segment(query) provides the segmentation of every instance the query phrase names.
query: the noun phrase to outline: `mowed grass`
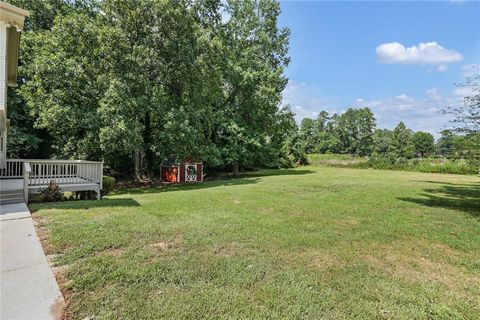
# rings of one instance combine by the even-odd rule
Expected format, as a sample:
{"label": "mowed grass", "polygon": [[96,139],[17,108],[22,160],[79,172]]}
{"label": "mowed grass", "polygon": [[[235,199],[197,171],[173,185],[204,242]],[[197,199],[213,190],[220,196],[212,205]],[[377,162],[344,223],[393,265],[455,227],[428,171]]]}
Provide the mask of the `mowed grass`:
{"label": "mowed grass", "polygon": [[100,201],[85,201],[33,205],[34,217],[47,254],[55,254],[56,273],[68,302],[67,316],[76,319],[158,319],[162,318],[197,319],[205,318],[226,319],[352,319],[479,319],[480,308],[480,181],[478,177],[387,171],[305,167],[291,170],[270,170],[253,173],[241,179],[153,189],[129,190]]}

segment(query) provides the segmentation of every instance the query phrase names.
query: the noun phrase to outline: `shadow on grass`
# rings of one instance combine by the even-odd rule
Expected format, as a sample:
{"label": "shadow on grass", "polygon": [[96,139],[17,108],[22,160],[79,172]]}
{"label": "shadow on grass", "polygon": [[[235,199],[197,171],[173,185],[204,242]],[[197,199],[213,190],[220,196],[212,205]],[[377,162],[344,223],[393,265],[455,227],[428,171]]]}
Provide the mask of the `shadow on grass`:
{"label": "shadow on grass", "polygon": [[167,192],[199,190],[209,188],[234,186],[254,184],[260,181],[260,177],[291,175],[301,175],[313,173],[316,171],[308,170],[302,170],[286,169],[282,170],[276,169],[267,169],[244,174],[239,178],[225,177],[221,180],[207,181],[201,183],[171,184],[164,184],[154,187],[150,186],[135,188],[131,188],[120,190],[115,190],[111,195],[140,194],[147,194]]}
{"label": "shadow on grass", "polygon": [[131,198],[126,198],[112,199],[104,198],[100,200],[83,200],[46,203],[34,203],[29,206],[32,212],[42,209],[88,209],[92,208],[113,207],[137,207],[141,205],[135,200]]}
{"label": "shadow on grass", "polygon": [[431,188],[423,190],[422,198],[411,198],[407,197],[399,198],[400,200],[407,201],[427,206],[444,208],[458,210],[471,214],[476,217],[480,217],[480,184],[465,184],[445,183],[433,181],[418,181],[423,182],[442,184],[439,188]]}
{"label": "shadow on grass", "polygon": [[110,194],[113,195],[138,194],[145,194],[160,193],[178,191],[186,191],[197,190],[216,187],[225,186],[231,186],[253,184],[257,182],[258,178],[247,179],[245,178],[240,179],[233,179],[214,181],[210,181],[199,183],[175,184],[165,184],[155,187],[134,188],[130,188],[122,190],[116,190]]}
{"label": "shadow on grass", "polygon": [[303,170],[291,169],[266,169],[262,170],[256,171],[246,173],[241,176],[244,177],[261,177],[274,176],[295,175],[303,175],[315,173],[315,171],[302,169]]}

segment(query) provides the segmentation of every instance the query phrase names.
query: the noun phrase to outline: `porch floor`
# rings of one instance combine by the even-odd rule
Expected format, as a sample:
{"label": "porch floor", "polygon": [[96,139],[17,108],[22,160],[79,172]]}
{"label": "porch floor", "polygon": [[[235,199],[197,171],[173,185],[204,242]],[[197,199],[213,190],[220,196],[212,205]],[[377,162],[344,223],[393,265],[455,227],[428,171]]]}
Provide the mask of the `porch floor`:
{"label": "porch floor", "polygon": [[23,190],[23,179],[0,179],[0,192],[11,191],[19,190]]}
{"label": "porch floor", "polygon": [[[60,184],[58,186],[64,191],[80,191],[89,190],[96,191],[99,189],[99,185],[88,180],[80,178],[72,178],[72,182]],[[0,179],[0,192],[4,192],[13,191],[23,190],[23,179]],[[29,185],[29,193],[38,193],[42,189],[48,187],[48,182],[38,185]]]}

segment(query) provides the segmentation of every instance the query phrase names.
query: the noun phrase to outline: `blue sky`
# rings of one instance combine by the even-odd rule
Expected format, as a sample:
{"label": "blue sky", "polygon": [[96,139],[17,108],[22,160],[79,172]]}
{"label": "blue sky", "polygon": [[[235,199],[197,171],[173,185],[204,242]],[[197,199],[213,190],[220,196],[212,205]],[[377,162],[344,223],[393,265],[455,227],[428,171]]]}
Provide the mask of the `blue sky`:
{"label": "blue sky", "polygon": [[375,111],[379,127],[392,128],[401,120],[414,130],[423,130],[431,132],[438,136],[438,132],[448,126],[448,117],[439,112],[445,106],[461,102],[461,97],[469,92],[454,85],[465,81],[465,77],[480,65],[480,2],[456,1],[433,2],[345,1],[281,1],[280,25],[291,29],[290,48],[291,63],[286,72],[289,82],[284,94],[284,102],[290,104],[299,121],[304,117],[315,117],[320,110],[339,113],[350,107],[369,106]]}

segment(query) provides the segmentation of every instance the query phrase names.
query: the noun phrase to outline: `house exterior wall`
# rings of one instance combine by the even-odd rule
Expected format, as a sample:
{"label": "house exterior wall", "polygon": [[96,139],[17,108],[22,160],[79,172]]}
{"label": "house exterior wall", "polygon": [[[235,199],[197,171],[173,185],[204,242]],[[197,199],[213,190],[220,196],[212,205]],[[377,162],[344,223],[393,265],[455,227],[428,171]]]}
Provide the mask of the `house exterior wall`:
{"label": "house exterior wall", "polygon": [[0,108],[6,109],[6,104],[7,82],[7,72],[6,74],[7,66],[7,51],[6,53],[7,45],[7,25],[0,21],[0,76],[2,80],[0,83]]}
{"label": "house exterior wall", "polygon": [[0,159],[6,159],[7,125],[7,112],[6,108],[7,96],[7,24],[0,20],[0,118]]}
{"label": "house exterior wall", "polygon": [[0,159],[6,159],[8,122],[7,117],[7,90],[8,86],[16,86],[17,63],[20,32],[22,31],[25,17],[29,14],[27,11],[4,2],[0,1]]}

